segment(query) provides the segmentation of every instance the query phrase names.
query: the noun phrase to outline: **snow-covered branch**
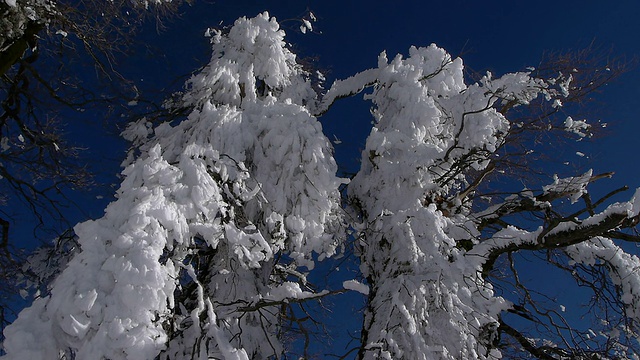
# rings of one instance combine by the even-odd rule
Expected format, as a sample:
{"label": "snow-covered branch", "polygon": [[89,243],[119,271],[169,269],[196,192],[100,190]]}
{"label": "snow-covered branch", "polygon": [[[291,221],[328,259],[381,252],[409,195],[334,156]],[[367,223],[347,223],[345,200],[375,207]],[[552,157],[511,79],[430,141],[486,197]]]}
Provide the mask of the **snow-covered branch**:
{"label": "snow-covered branch", "polygon": [[[483,273],[485,278],[493,268],[495,261],[503,254],[523,250],[536,250],[562,248],[587,241],[595,237],[602,236],[609,237],[622,236],[618,230],[623,229],[634,228],[640,221],[638,201],[640,190],[637,191],[632,200],[626,203],[614,203],[599,213],[593,213],[594,205],[588,202],[586,207],[565,217],[554,214],[552,201],[568,197],[574,202],[579,198],[587,194],[586,187],[590,181],[596,180],[605,176],[592,176],[590,171],[581,176],[563,179],[556,179],[552,185],[546,186],[540,195],[534,196],[529,192],[525,192],[517,196],[512,196],[504,203],[493,207],[476,216],[480,229],[495,223],[503,228],[494,234],[489,239],[483,240],[467,253],[467,256],[475,256],[483,258]],[[528,231],[506,223],[501,218],[521,212],[541,212],[545,214],[545,223],[533,231]],[[591,214],[587,217],[580,220],[578,216],[587,212]],[[597,206],[612,194],[610,193],[598,201]]]}
{"label": "snow-covered branch", "polygon": [[311,113],[315,116],[319,117],[330,109],[330,108],[337,100],[355,95],[359,93],[369,86],[373,86],[376,82],[378,77],[379,69],[375,68],[363,71],[343,80],[336,80],[331,86],[331,87],[323,97],[316,107],[311,109]]}
{"label": "snow-covered branch", "polygon": [[[591,127],[583,120],[552,118],[575,88],[573,73],[515,72],[496,77],[489,73],[468,84],[462,60],[435,45],[410,48],[407,56],[379,54],[377,66],[335,83],[320,100],[312,75],[299,62],[277,21],[265,12],[253,18],[241,18],[225,31],[211,31],[211,61],[192,77],[170,105],[171,121],[154,126],[146,118],[131,125],[123,135],[134,142],[117,195],[102,218],[76,225],[73,256],[57,257],[37,271],[51,285],[6,329],[5,359],[100,358],[116,360],[259,359],[287,357],[286,341],[291,334],[303,337],[305,356],[316,320],[309,306],[327,297],[352,291],[366,299],[358,360],[391,359],[496,359],[518,350],[542,360],[617,355],[625,339],[638,338],[636,327],[640,322],[640,259],[624,252],[612,239],[640,242],[640,236],[630,231],[640,223],[640,189],[630,201],[606,205],[619,188],[593,202],[587,188],[591,182],[612,174],[553,177],[552,183],[537,190],[490,193],[486,190],[512,159],[530,155],[528,131],[541,135],[555,129],[579,139],[587,138]],[[520,276],[515,253],[548,256],[544,261],[574,276],[618,308],[615,325],[609,327],[605,346],[594,351],[586,341],[591,331],[574,331],[561,310],[542,307]],[[338,177],[332,147],[318,120],[338,99],[357,94],[370,87],[364,98],[372,103],[373,124],[362,153],[360,170],[350,182]],[[309,281],[317,263],[345,249],[360,271],[335,290],[315,288]],[[512,317],[546,330],[555,341],[532,338]],[[347,228],[357,233],[352,248],[345,240]],[[35,265],[49,261],[50,251],[33,258]],[[39,138],[30,131],[17,138],[34,142]],[[537,109],[515,121],[511,115]],[[1,138],[2,152],[14,145]],[[571,200],[563,212],[557,204],[565,199]],[[303,29],[311,30],[310,22],[303,19]],[[520,139],[523,147],[512,147]]]}

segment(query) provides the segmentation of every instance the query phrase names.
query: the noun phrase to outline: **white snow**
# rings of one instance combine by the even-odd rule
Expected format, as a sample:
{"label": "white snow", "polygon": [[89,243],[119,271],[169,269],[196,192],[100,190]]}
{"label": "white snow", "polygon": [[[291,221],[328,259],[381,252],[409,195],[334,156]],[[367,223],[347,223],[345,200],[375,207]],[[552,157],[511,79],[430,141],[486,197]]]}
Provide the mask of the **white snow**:
{"label": "white snow", "polygon": [[590,135],[588,131],[591,127],[586,121],[582,120],[575,120],[569,115],[564,122],[565,130],[569,132],[573,133],[581,137],[586,137]]}
{"label": "white snow", "polygon": [[[274,269],[274,254],[281,252],[293,260],[291,274],[297,270],[313,268],[313,259],[334,255],[341,241],[343,229],[338,187],[345,181],[336,177],[337,170],[329,140],[304,104],[313,104],[316,95],[294,54],[288,50],[278,23],[266,13],[252,19],[240,18],[226,35],[214,34],[211,64],[188,82],[182,105],[193,108],[188,117],[176,125],[163,124],[152,130],[145,119],[127,128],[124,135],[134,143],[141,155],[128,157],[116,201],[108,206],[102,218],[75,226],[81,248],[54,283],[49,296],[37,299],[32,306],[22,311],[15,322],[5,330],[6,359],[48,359],[63,351],[76,358],[126,360],[188,357],[239,359],[279,356],[282,350],[277,338],[278,326],[277,310],[260,315],[243,313],[237,309],[258,299],[301,299],[325,294],[301,290],[296,282],[273,283],[268,272]],[[192,283],[196,302],[179,303],[175,295],[187,290],[183,280]],[[164,323],[170,319],[182,330],[170,339]],[[206,266],[194,266],[189,262],[207,258]]]}
{"label": "white snow", "polygon": [[559,179],[557,175],[554,175],[554,183],[543,187],[544,192],[547,193],[561,194],[570,198],[572,203],[578,202],[579,198],[587,192],[586,188],[590,181],[593,172],[591,169],[580,176]]}
{"label": "white snow", "polygon": [[320,103],[311,112],[316,115],[320,115],[327,111],[334,102],[338,99],[356,94],[362,91],[366,86],[370,86],[376,81],[379,69],[369,69],[343,80],[336,80],[332,85],[328,92],[324,95]]}
{"label": "white snow", "polygon": [[[436,180],[446,176],[459,159],[468,156],[476,149],[496,150],[502,142],[500,135],[508,129],[509,121],[491,107],[499,99],[514,100],[523,105],[535,98],[542,87],[540,81],[519,73],[495,79],[488,75],[478,84],[465,85],[462,60],[452,58],[443,50],[433,45],[425,48],[411,48],[406,59],[399,55],[389,60],[384,52],[379,57],[378,68],[364,71],[346,82],[331,86],[336,94],[354,93],[374,82],[373,94],[365,96],[374,104],[375,124],[362,155],[362,168],[347,188],[350,196],[357,199],[368,217],[362,220],[366,225],[361,260],[363,275],[370,279],[369,289],[374,295],[369,304],[365,319],[368,331],[366,359],[376,356],[391,358],[485,358],[477,330],[483,326],[496,323],[498,314],[508,306],[502,298],[494,296],[491,286],[482,279],[475,257],[463,257],[456,247],[456,237],[474,231],[469,222],[458,222],[445,207],[439,207],[437,196],[455,189],[461,177],[444,182]],[[471,158],[469,166],[481,171],[487,164],[485,158]],[[337,97],[330,90],[327,96]]]}
{"label": "white snow", "polygon": [[625,304],[625,309],[627,316],[636,321],[640,321],[640,260],[637,256],[626,253],[610,239],[600,237],[596,237],[590,241],[571,246],[567,249],[567,253],[574,262],[590,265],[600,262],[607,264],[608,274],[613,282],[621,291],[621,296],[620,300]]}
{"label": "white snow", "polygon": [[[213,48],[210,63],[188,81],[177,107],[191,110],[182,121],[154,126],[146,118],[129,125],[122,135],[132,142],[132,150],[124,164],[122,185],[102,218],[76,225],[79,246],[45,295],[36,299],[5,331],[5,359],[107,358],[114,360],[215,358],[237,360],[282,357],[280,305],[329,295],[327,289],[312,290],[305,279],[317,261],[336,254],[344,241],[345,223],[339,187],[348,183],[347,196],[361,208],[349,225],[353,231],[362,232],[356,244],[365,284],[356,280],[343,281],[342,287],[369,296],[364,318],[364,359],[489,359],[502,357],[490,341],[496,338],[501,313],[511,306],[482,275],[484,264],[492,253],[511,246],[542,244],[562,232],[583,229],[620,214],[629,219],[640,214],[640,188],[630,202],[616,203],[597,213],[564,220],[546,232],[542,225],[534,230],[508,225],[487,235],[478,223],[496,217],[499,211],[526,201],[541,211],[551,210],[551,203],[539,201],[528,188],[474,214],[471,195],[460,193],[475,179],[467,175],[485,171],[511,128],[522,128],[522,123],[514,124],[496,109],[501,105],[525,106],[539,97],[558,108],[571,89],[572,76],[544,81],[526,72],[512,73],[496,78],[489,73],[474,84],[466,84],[463,63],[435,45],[410,48],[408,56],[379,54],[377,66],[333,84],[320,100],[311,85],[310,78],[286,44],[278,22],[266,12],[250,19],[240,18],[227,33],[206,30]],[[327,111],[335,101],[369,87],[373,90],[364,97],[372,103],[373,125],[362,154],[361,168],[351,182],[338,178],[332,146],[316,117]],[[610,239],[596,237],[565,249],[572,262],[589,265],[606,263],[611,280],[620,290],[625,313],[640,322],[640,259],[626,253]],[[555,178],[541,193],[579,201],[592,178],[592,170],[576,177]],[[589,124],[567,117],[563,128],[582,137],[588,135]],[[303,20],[301,31],[313,30],[310,20]],[[9,150],[9,139],[1,138],[2,151]]]}
{"label": "white snow", "polygon": [[303,28],[306,30],[302,33],[306,32],[307,29],[311,31],[313,31],[313,29],[312,25],[310,21],[305,19],[302,19],[303,24]]}
{"label": "white snow", "polygon": [[311,298],[325,295],[329,291],[325,290],[320,292],[315,292],[303,291],[298,283],[290,282],[286,282],[270,290],[268,294],[264,297],[265,299],[277,302],[286,302],[290,299],[294,299],[299,300]]}
{"label": "white snow", "polygon": [[369,293],[369,288],[367,285],[360,282],[356,280],[349,280],[343,282],[343,287],[344,289],[356,291],[364,295],[368,295]]}

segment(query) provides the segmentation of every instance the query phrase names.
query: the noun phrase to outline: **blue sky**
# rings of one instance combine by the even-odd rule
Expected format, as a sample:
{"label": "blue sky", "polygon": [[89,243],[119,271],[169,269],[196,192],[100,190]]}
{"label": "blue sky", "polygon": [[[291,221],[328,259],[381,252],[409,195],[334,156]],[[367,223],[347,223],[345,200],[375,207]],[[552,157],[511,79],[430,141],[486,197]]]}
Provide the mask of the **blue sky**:
{"label": "blue sky", "polygon": [[[633,1],[620,1],[604,3],[600,1],[547,1],[527,2],[501,1],[455,1],[435,2],[419,1],[220,1],[210,4],[195,2],[194,6],[182,8],[184,12],[178,19],[167,22],[168,28],[159,34],[153,29],[142,36],[156,53],[149,57],[141,56],[123,61],[128,77],[142,79],[139,85],[143,91],[167,87],[172,81],[206,63],[209,57],[207,40],[201,37],[207,26],[229,25],[239,16],[253,16],[266,9],[280,21],[299,56],[317,59],[313,63],[327,74],[328,84],[334,79],[344,78],[376,65],[378,54],[385,49],[390,57],[398,53],[406,53],[410,45],[423,46],[435,43],[455,55],[461,55],[467,67],[476,71],[491,71],[497,74],[520,70],[537,64],[545,52],[564,51],[583,48],[593,42],[605,50],[611,49],[611,54],[629,59],[640,56],[639,25],[640,4]],[[595,172],[616,171],[616,183],[624,182],[633,187],[640,172],[635,154],[634,139],[640,125],[636,117],[635,104],[640,95],[640,70],[636,67],[605,88],[597,98],[593,121],[600,120],[609,124],[606,136],[596,142],[580,145],[592,161]],[[346,100],[321,119],[327,132],[343,140],[336,148],[337,154],[347,168],[357,167],[358,151],[369,129],[368,104],[357,98]],[[300,24],[297,20],[310,10],[318,17],[314,33],[302,35],[298,30]]]}
{"label": "blue sky", "polygon": [[[397,53],[406,53],[411,45],[426,46],[434,42],[456,56],[461,54],[466,66],[476,71],[489,70],[498,75],[537,65],[544,53],[584,48],[593,42],[604,50],[611,50],[611,54],[629,59],[640,56],[640,42],[637,37],[640,32],[640,3],[629,1],[608,2],[594,1],[448,1],[438,2],[414,1],[245,1],[233,3],[220,1],[211,6],[196,5],[185,12],[184,21],[176,20],[176,33],[171,26],[160,38],[166,37],[167,63],[181,62],[188,54],[203,61],[208,59],[206,42],[199,38],[206,26],[229,25],[239,16],[252,16],[266,9],[280,21],[298,55],[316,59],[314,65],[326,72],[328,81],[344,78],[376,65],[378,54],[385,49],[391,58]],[[579,157],[574,150],[566,151],[567,158],[562,160],[578,164],[585,169],[594,168],[594,173],[616,171],[614,179],[598,184],[609,190],[625,184],[632,188],[640,186],[640,172],[636,139],[640,125],[635,109],[639,97],[640,69],[634,68],[614,83],[607,85],[588,111],[595,115],[587,120],[609,123],[605,136],[597,140],[578,144],[578,149],[587,157]],[[336,145],[336,154],[342,169],[347,172],[356,171],[364,140],[370,129],[369,104],[356,97],[338,102],[328,114],[320,119],[327,134],[343,141]],[[317,349],[322,353],[343,351],[349,340],[347,333],[358,336],[360,318],[352,314],[362,305],[361,299],[356,296],[336,298],[333,321],[337,330],[333,349]],[[310,9],[318,19],[314,33],[302,35],[297,29],[301,23],[295,21]],[[549,288],[553,295],[559,295],[563,305],[570,306],[572,293],[564,292],[566,283],[557,283]],[[550,269],[533,266],[521,275],[533,278]],[[551,148],[551,153],[562,153],[559,148]],[[193,60],[196,67],[204,63]]]}
{"label": "blue sky", "polygon": [[[327,73],[328,84],[334,79],[344,78],[376,65],[378,54],[385,49],[391,58],[397,53],[406,53],[410,45],[425,46],[435,42],[455,56],[461,54],[466,65],[476,71],[490,70],[497,74],[520,70],[537,64],[545,51],[562,51],[582,48],[594,41],[604,49],[612,48],[612,56],[624,56],[630,59],[640,56],[640,2],[632,1],[460,1],[303,1],[195,1],[194,6],[182,6],[182,16],[164,23],[168,27],[158,34],[153,27],[140,35],[153,52],[139,51],[120,61],[124,75],[135,81],[143,94],[154,93],[163,88],[176,90],[173,81],[205,64],[210,57],[208,41],[203,35],[207,26],[231,25],[238,16],[250,17],[267,10],[280,21],[298,55],[316,59],[313,64]],[[587,166],[593,167],[595,173],[615,171],[616,177],[607,184],[607,189],[626,184],[633,188],[640,185],[640,172],[637,141],[640,125],[636,109],[640,95],[640,68],[636,67],[605,88],[603,93],[597,96],[596,119],[609,124],[607,135],[597,141],[580,144],[580,150],[589,156]],[[356,171],[359,152],[370,129],[369,105],[358,97],[341,101],[321,120],[327,134],[343,141],[336,145],[336,153],[344,171]],[[99,156],[106,152],[110,160],[99,163],[101,179],[108,183],[117,181],[113,174],[119,172],[118,165],[124,157],[124,146],[112,138],[100,138],[96,135],[82,139]],[[78,214],[76,220],[100,216],[114,189],[109,187],[97,192],[105,197],[96,201],[94,192],[79,200],[84,212]],[[318,19],[313,33],[300,34],[298,19],[311,10]],[[360,306],[357,299],[338,299],[338,311],[345,311],[341,319],[348,319],[352,310]],[[571,161],[585,161],[576,155]],[[98,125],[90,131],[101,132]]]}

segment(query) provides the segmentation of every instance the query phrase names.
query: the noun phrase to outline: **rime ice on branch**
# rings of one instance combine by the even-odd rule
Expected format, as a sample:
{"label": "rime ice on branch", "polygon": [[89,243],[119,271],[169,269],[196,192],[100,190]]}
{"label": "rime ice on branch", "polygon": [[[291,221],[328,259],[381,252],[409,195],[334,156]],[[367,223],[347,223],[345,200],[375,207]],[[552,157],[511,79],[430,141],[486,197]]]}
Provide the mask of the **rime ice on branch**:
{"label": "rime ice on branch", "polygon": [[[76,226],[81,249],[53,284],[50,296],[38,299],[5,331],[7,359],[58,359],[58,352],[85,359],[175,359],[245,359],[278,356],[283,352],[277,336],[279,304],[291,297],[309,297],[309,291],[282,291],[295,285],[285,280],[301,266],[313,269],[313,257],[333,256],[342,231],[338,187],[343,181],[337,177],[331,147],[318,122],[303,105],[316,96],[295,56],[285,46],[284,33],[266,12],[253,19],[240,18],[227,34],[217,33],[213,39],[213,55],[209,66],[190,80],[181,105],[192,109],[187,119],[174,126],[163,123],[147,140],[143,123],[131,126],[124,134],[140,146],[140,154],[125,170],[117,201],[109,205],[103,218]],[[287,254],[291,263],[278,262],[275,254]]]}

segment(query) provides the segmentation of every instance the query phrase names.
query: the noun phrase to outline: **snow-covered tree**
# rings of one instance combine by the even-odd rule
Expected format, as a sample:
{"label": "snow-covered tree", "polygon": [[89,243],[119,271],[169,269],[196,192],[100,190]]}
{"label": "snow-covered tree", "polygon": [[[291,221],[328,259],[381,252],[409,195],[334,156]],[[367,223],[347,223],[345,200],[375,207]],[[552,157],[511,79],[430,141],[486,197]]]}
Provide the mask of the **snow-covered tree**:
{"label": "snow-covered tree", "polygon": [[[603,210],[590,201],[586,186],[597,177],[591,171],[579,176],[558,179],[537,191],[525,189],[506,196],[482,191],[483,184],[497,168],[505,165],[502,158],[514,136],[523,136],[520,128],[552,130],[559,127],[582,138],[588,134],[589,124],[566,117],[558,126],[557,117],[541,114],[525,124],[506,118],[512,108],[529,105],[536,100],[551,103],[552,114],[577,86],[571,86],[572,76],[560,74],[548,79],[534,78],[530,72],[507,74],[497,79],[488,74],[473,85],[465,84],[462,62],[434,45],[426,48],[411,48],[408,59],[399,55],[389,62],[384,52],[380,57],[378,67],[350,80],[374,86],[372,94],[366,96],[374,105],[375,124],[362,155],[361,168],[348,188],[350,199],[361,215],[362,234],[358,241],[362,271],[370,287],[359,356],[363,359],[484,359],[501,357],[501,347],[512,355],[520,349],[537,358],[632,358],[638,339],[637,301],[640,259],[625,253],[612,239],[636,241],[640,238],[620,230],[636,227],[640,218],[640,191],[628,202],[613,204]],[[603,346],[555,318],[526,291],[518,296],[497,296],[491,281],[499,259],[525,250],[547,251],[549,256],[565,256],[568,261],[557,262],[581,281],[587,281],[582,265],[602,266],[608,270],[610,290],[620,296],[618,316],[605,326]],[[522,334],[505,320],[504,313],[513,313],[538,325],[546,325],[548,333]],[[554,204],[566,197],[574,203],[583,197],[586,205],[565,215]],[[554,344],[557,335],[575,339]],[[511,266],[518,291],[521,287],[516,270]],[[519,219],[525,212],[539,221]],[[606,335],[619,332],[623,328],[624,338]],[[548,342],[535,341],[535,334]]]}
{"label": "snow-covered tree", "polygon": [[75,229],[81,249],[54,282],[49,295],[36,300],[5,332],[7,358],[56,359],[63,354],[81,359],[152,359],[158,356],[165,359],[259,359],[279,356],[283,350],[278,340],[280,305],[320,295],[306,289],[302,268],[313,269],[313,258],[333,255],[341,237],[340,183],[329,144],[318,122],[303,105],[316,97],[294,55],[287,49],[277,22],[265,13],[255,18],[238,20],[227,34],[214,33],[212,62],[190,81],[181,102],[192,109],[190,115],[177,125],[163,124],[148,134],[145,121],[130,126],[125,135],[140,145],[140,155],[127,166],[117,200],[108,207],[103,218],[78,225]]}
{"label": "snow-covered tree", "polygon": [[[76,225],[78,253],[57,263],[66,265],[50,286],[5,330],[5,359],[275,359],[286,355],[284,307],[293,303],[312,301],[331,294],[330,289],[317,289],[305,280],[317,261],[335,255],[349,233],[364,282],[346,281],[344,287],[367,295],[358,359],[493,359],[502,358],[581,359],[637,359],[640,318],[640,258],[626,251],[620,242],[640,242],[634,230],[640,219],[640,191],[622,203],[608,201],[623,188],[593,200],[587,186],[610,174],[594,175],[592,170],[568,176],[555,176],[545,185],[518,172],[518,164],[527,164],[537,143],[528,141],[530,134],[559,132],[581,139],[590,135],[590,124],[565,115],[562,107],[607,78],[582,78],[578,69],[557,67],[495,76],[487,74],[474,83],[465,79],[463,63],[435,45],[409,49],[409,57],[379,55],[378,66],[337,82],[318,98],[316,85],[285,43],[284,33],[266,12],[252,19],[240,18],[228,31],[211,31],[213,55],[209,64],[188,81],[186,90],[166,104],[171,113],[189,112],[185,118],[155,126],[144,118],[128,127],[124,134],[133,143],[116,201],[109,205],[101,219]],[[361,167],[340,197],[339,187],[349,181],[338,178],[332,148],[317,120],[336,100],[368,89],[375,122],[362,153]],[[594,315],[602,320],[585,328],[565,318],[559,305],[546,303],[520,277],[519,256],[525,253],[566,273],[593,291]],[[527,184],[525,189],[497,188],[492,184],[501,178]]]}
{"label": "snow-covered tree", "polygon": [[107,115],[125,106],[129,115],[131,108],[124,105],[139,96],[135,84],[122,76],[118,58],[124,50],[131,50],[136,42],[134,35],[146,19],[157,15],[159,19],[167,19],[163,12],[170,12],[179,2],[157,4],[150,9],[143,9],[148,4],[121,0],[110,1],[36,0],[1,0],[0,5],[0,280],[0,328],[4,328],[16,307],[13,274],[21,268],[24,246],[30,246],[19,234],[23,231],[33,231],[39,240],[48,241],[54,236],[66,232],[76,221],[69,208],[79,208],[72,198],[88,192],[99,170],[87,164],[89,157],[86,147],[79,144],[83,141],[73,136],[68,131],[83,125],[86,117],[71,114],[104,114],[105,123],[111,128],[95,136],[106,136],[119,126],[119,116]]}

